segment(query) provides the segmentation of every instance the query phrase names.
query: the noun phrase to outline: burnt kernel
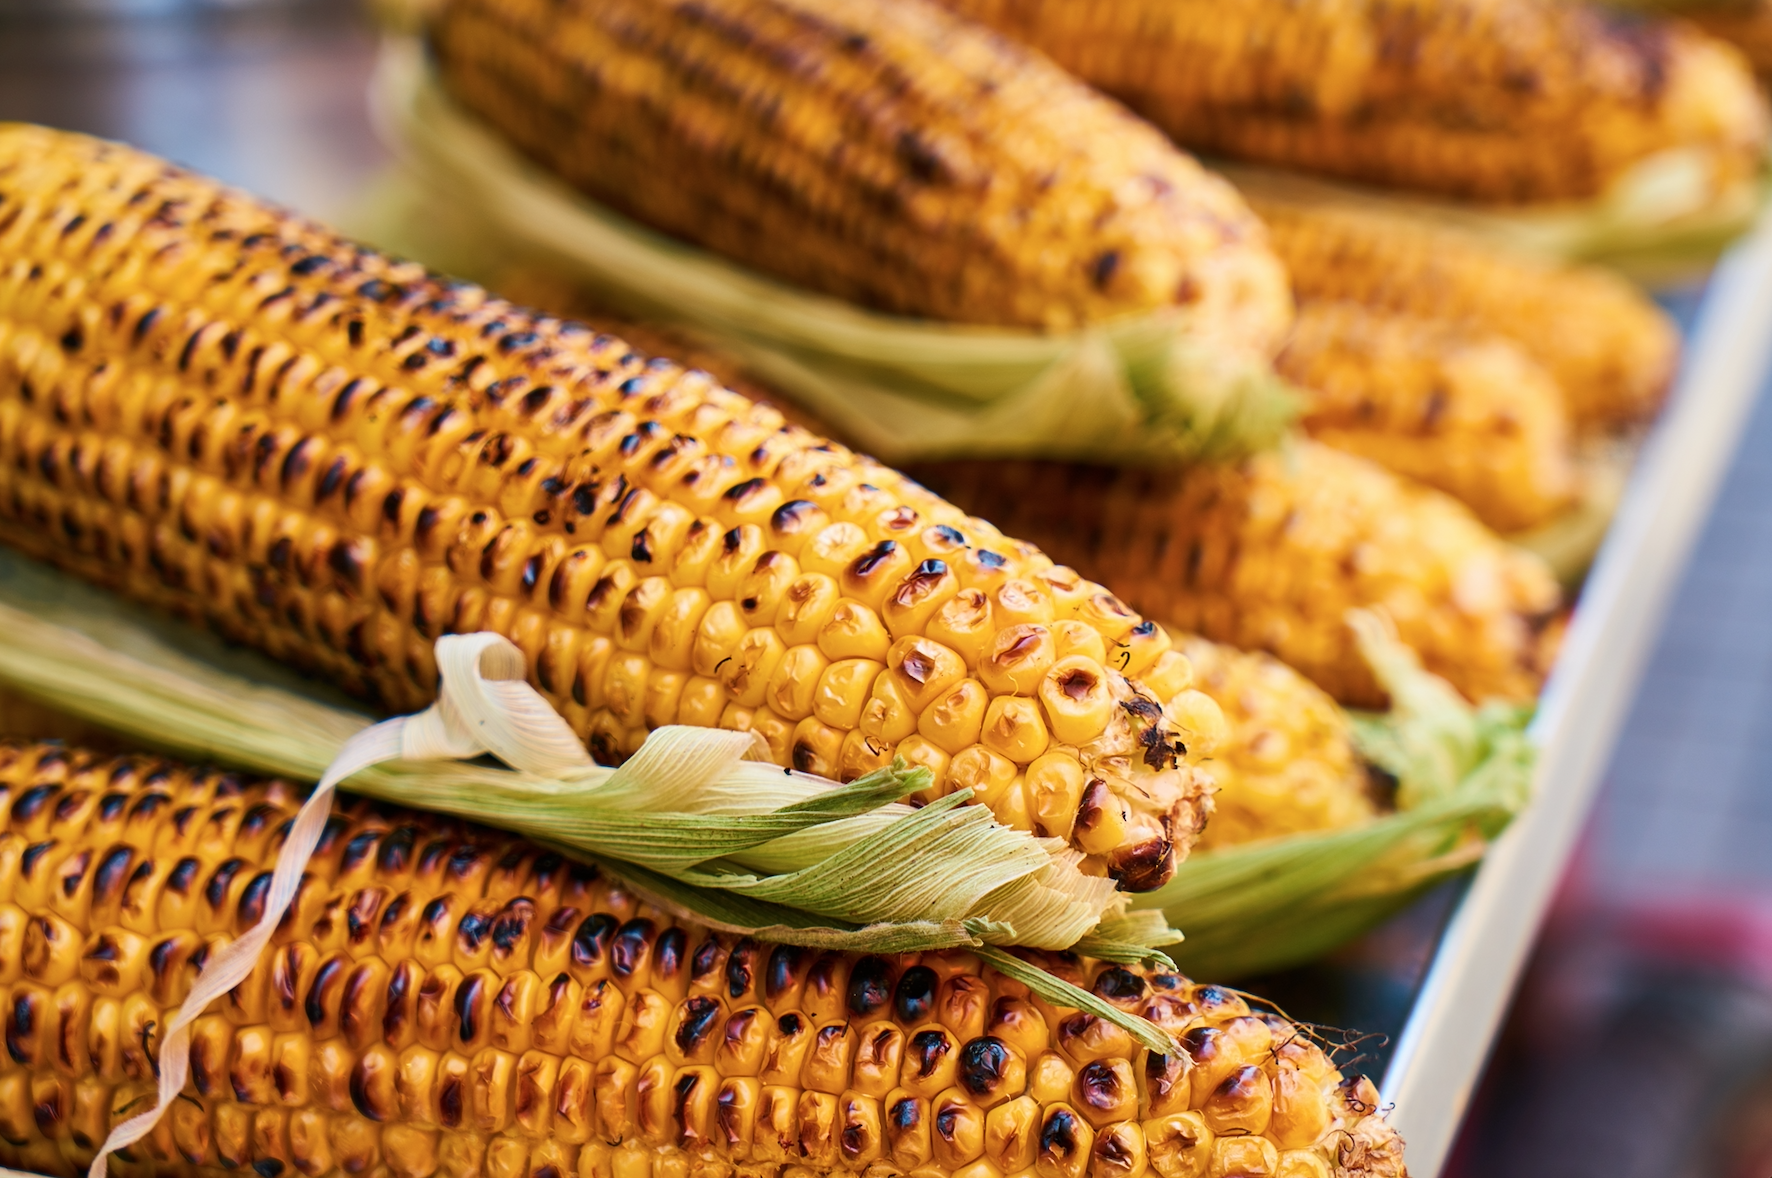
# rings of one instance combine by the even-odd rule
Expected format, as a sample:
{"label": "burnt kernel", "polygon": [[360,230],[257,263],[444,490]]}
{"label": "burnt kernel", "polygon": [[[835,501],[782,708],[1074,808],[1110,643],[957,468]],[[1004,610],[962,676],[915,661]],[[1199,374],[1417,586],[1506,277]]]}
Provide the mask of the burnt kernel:
{"label": "burnt kernel", "polygon": [[316,972],[304,1003],[304,1012],[311,1026],[318,1026],[327,1019],[326,1003],[327,990],[332,987],[348,965],[348,959],[340,956],[327,958]]}
{"label": "burnt kernel", "polygon": [[1100,1110],[1111,1110],[1120,1104],[1126,1097],[1119,1072],[1113,1061],[1097,1060],[1086,1065],[1079,1071],[1076,1082],[1076,1091],[1081,1102]]}
{"label": "burnt kernel", "polygon": [[926,1078],[934,1075],[952,1049],[952,1042],[946,1032],[938,1029],[932,1029],[919,1032],[911,1038],[907,1047],[907,1056],[916,1062],[919,1078]]}
{"label": "burnt kernel", "polygon": [[1060,1107],[1051,1112],[1041,1130],[1039,1145],[1041,1154],[1061,1159],[1069,1159],[1075,1156],[1079,1147],[1079,1123],[1074,1114],[1067,1109]]}
{"label": "burnt kernel", "polygon": [[662,980],[674,978],[681,972],[688,943],[687,934],[680,928],[672,927],[660,935],[654,949],[653,964],[653,977]]}
{"label": "burnt kernel", "polygon": [[29,822],[42,812],[44,806],[61,790],[59,785],[47,784],[34,787],[21,794],[12,806],[12,821],[17,822]]}
{"label": "burnt kernel", "polygon": [[986,1097],[996,1094],[1012,1064],[1011,1049],[1000,1040],[992,1036],[981,1036],[970,1041],[961,1050],[957,1072],[960,1083],[973,1097]]}
{"label": "burnt kernel", "polygon": [[789,1012],[779,1017],[777,1024],[777,1030],[782,1036],[791,1038],[801,1033],[804,1024],[802,1019],[797,1013]]}
{"label": "burnt kernel", "polygon": [[920,1106],[914,1097],[905,1097],[892,1105],[888,1112],[890,1124],[896,1131],[908,1133],[916,1128],[920,1122]]}
{"label": "burnt kernel", "polygon": [[[772,950],[764,982],[764,996],[766,1000],[772,1002],[792,989],[805,962],[808,952],[800,947],[781,945]],[[741,994],[743,990],[734,990],[734,998]],[[738,959],[738,953],[735,949],[733,958]]]}
{"label": "burnt kernel", "polygon": [[933,970],[923,966],[914,966],[902,975],[894,992],[894,1011],[900,1021],[909,1024],[915,1024],[927,1017],[934,1003],[940,980]]}
{"label": "burnt kernel", "polygon": [[485,985],[482,973],[474,972],[463,979],[456,989],[454,1003],[460,1041],[465,1044],[473,1042],[477,1031],[475,1016]]}
{"label": "burnt kernel", "polygon": [[210,879],[204,891],[204,899],[212,910],[219,910],[226,899],[228,889],[239,872],[246,865],[244,860],[237,858],[230,858],[220,865]]}
{"label": "burnt kernel", "polygon": [[722,948],[718,940],[710,937],[697,948],[691,960],[691,983],[698,983],[716,973],[720,969]]}
{"label": "burnt kernel", "polygon": [[1144,997],[1146,986],[1144,979],[1124,968],[1114,967],[1103,971],[1096,979],[1092,987],[1092,993],[1111,1002],[1134,1002]]}
{"label": "burnt kernel", "polygon": [[166,888],[181,896],[187,895],[201,868],[201,862],[194,857],[185,857],[177,863],[167,879]]}
{"label": "burnt kernel", "polygon": [[858,1017],[867,1017],[886,1006],[893,994],[891,965],[884,958],[869,955],[857,962],[851,973],[846,998],[849,1011]]}
{"label": "burnt kernel", "polygon": [[616,976],[625,978],[633,975],[645,961],[655,935],[655,924],[651,921],[641,917],[624,923],[616,933],[610,948],[611,967]]}
{"label": "burnt kernel", "polygon": [[526,935],[535,916],[535,907],[532,901],[521,897],[508,902],[492,921],[490,933],[495,950],[501,953],[509,953]]}
{"label": "burnt kernel", "polygon": [[676,1045],[685,1056],[691,1055],[707,1040],[720,1016],[721,1010],[720,1005],[716,1000],[703,996],[697,996],[684,1003],[681,1021],[674,1036]]}
{"label": "burnt kernel", "polygon": [[490,916],[470,910],[462,916],[457,929],[457,943],[465,956],[472,957],[492,931],[493,921]]}

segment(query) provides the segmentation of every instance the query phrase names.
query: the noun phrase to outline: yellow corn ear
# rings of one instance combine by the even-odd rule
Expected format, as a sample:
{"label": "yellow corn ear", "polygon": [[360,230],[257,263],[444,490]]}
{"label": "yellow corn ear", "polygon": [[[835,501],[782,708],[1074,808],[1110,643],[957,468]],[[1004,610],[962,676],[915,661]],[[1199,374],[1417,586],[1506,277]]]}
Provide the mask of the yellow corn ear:
{"label": "yellow corn ear", "polygon": [[1554,651],[1560,588],[1542,560],[1497,538],[1461,505],[1439,491],[1410,483],[1366,460],[1305,440],[1236,464],[1204,464],[1180,471],[1098,467],[1038,462],[956,462],[914,468],[919,478],[970,509],[986,512],[1040,541],[1050,552],[1103,576],[1121,594],[1167,625],[1242,648],[1268,651],[1350,706],[1382,707],[1387,697],[1355,647],[1345,616],[1354,607],[1381,608],[1427,667],[1473,699],[1534,699]]}
{"label": "yellow corn ear", "polygon": [[[155,1131],[112,1162],[121,1178],[158,1175],[383,1173],[406,1178],[681,1178],[912,1172],[947,1176],[1235,1173],[1402,1178],[1402,1149],[1368,1080],[1344,1077],[1304,1032],[1223,988],[1057,954],[1039,960],[1066,978],[1178,1035],[1184,1054],[1152,1056],[1098,1016],[1049,1005],[964,952],[877,956],[825,953],[710,932],[645,904],[617,880],[486,828],[343,797],[289,911],[254,972],[193,1025],[190,1083]],[[273,862],[300,798],[290,787],[148,758],[97,756],[61,745],[0,744],[0,995],[6,1051],[0,1058],[0,1163],[63,1178],[83,1172],[111,1126],[152,1100],[162,1028],[210,956],[261,919]]]}
{"label": "yellow corn ear", "polygon": [[0,125],[0,539],[136,597],[168,607],[407,712],[434,698],[433,642],[440,634],[497,630],[525,652],[535,685],[607,763],[634,752],[651,728],[674,723],[757,731],[781,765],[848,780],[901,757],[932,770],[936,796],[968,787],[1008,825],[1068,840],[1131,891],[1165,881],[1205,817],[1201,788],[1160,707],[1191,674],[1164,634],[1103,589],[904,479],[667,360],[645,358],[614,337],[523,309],[340,240],[325,230],[127,149],[37,128]]}
{"label": "yellow corn ear", "polygon": [[1440,489],[1467,504],[1487,525],[1506,533],[1540,525],[1572,504],[1578,487],[1570,428],[1562,390],[1542,367],[1510,340],[1457,325],[1340,302],[1307,302],[1276,367],[1308,393],[1300,424],[1314,438],[1334,448],[1362,455],[1394,471]]}
{"label": "yellow corn ear", "polygon": [[1205,338],[1272,351],[1291,313],[1283,275],[1255,218],[1231,188],[1167,142],[1161,134],[1043,59],[924,0],[688,0],[445,0],[429,36],[447,92],[531,156],[586,193],[641,221],[806,287],[895,314],[1057,331],[1131,312],[1184,307]]}
{"label": "yellow corn ear", "polygon": [[1660,153],[1680,151],[1715,191],[1754,175],[1764,157],[1768,115],[1746,63],[1734,49],[1677,20],[1555,0],[1424,0],[1382,4],[1356,0],[1254,0],[1228,11],[1211,0],[1147,0],[1084,4],[1061,0],[942,0],[949,7],[1040,49],[1089,82],[1122,99],[1186,146],[1349,178],[1488,201],[1523,202],[1581,199],[1599,195],[1634,166]]}

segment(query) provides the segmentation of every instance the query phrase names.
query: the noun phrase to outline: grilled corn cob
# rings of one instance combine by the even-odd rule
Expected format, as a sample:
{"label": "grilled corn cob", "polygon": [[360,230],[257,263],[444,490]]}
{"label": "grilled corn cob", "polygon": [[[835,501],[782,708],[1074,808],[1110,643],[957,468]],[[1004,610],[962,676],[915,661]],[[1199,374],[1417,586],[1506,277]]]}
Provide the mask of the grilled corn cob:
{"label": "grilled corn cob", "polygon": [[1457,326],[1342,302],[1306,302],[1277,368],[1309,393],[1301,424],[1315,439],[1441,489],[1467,504],[1485,523],[1503,532],[1530,529],[1563,510],[1574,500],[1575,477],[1567,415],[1561,390],[1544,370],[1511,341]]}
{"label": "grilled corn cob", "polygon": [[1165,880],[1204,817],[1199,783],[1160,704],[1186,689],[1190,670],[1163,633],[1102,589],[903,479],[692,373],[575,324],[539,316],[351,245],[318,228],[122,147],[19,125],[0,132],[0,538],[102,583],[175,610],[407,712],[434,697],[432,642],[440,633],[498,630],[526,652],[534,683],[607,763],[635,750],[650,728],[674,722],[760,732],[779,763],[846,780],[902,757],[932,769],[940,793],[971,786],[1006,824],[1068,839],[1131,891]]}
{"label": "grilled corn cob", "polygon": [[1058,0],[942,0],[949,7],[1032,45],[1152,120],[1184,145],[1357,179],[1491,201],[1568,200],[1597,196],[1633,165],[1670,148],[1690,151],[1717,188],[1752,174],[1763,155],[1768,118],[1749,71],[1735,50],[1677,22],[1554,0],[1303,0],[1263,0],[1238,6],[1232,17],[1210,0],[1079,4]]}
{"label": "grilled corn cob", "polygon": [[1346,828],[1376,816],[1371,776],[1355,747],[1347,717],[1334,700],[1298,672],[1269,656],[1187,636],[1178,644],[1195,668],[1197,689],[1212,698],[1224,712],[1227,730],[1208,766],[1218,786],[1213,814],[1198,846],[1207,849],[1298,833]]}
{"label": "grilled corn cob", "polygon": [[447,90],[531,156],[597,199],[655,227],[810,288],[894,313],[952,321],[1057,330],[1127,312],[1186,306],[1206,339],[1276,347],[1290,312],[1283,271],[1268,249],[1259,223],[1230,187],[1174,148],[1162,135],[1043,59],[921,0],[573,0],[446,0],[433,21],[431,39]]}
{"label": "grilled corn cob", "polygon": [[[1193,1175],[1402,1176],[1401,1144],[1379,1115],[1371,1083],[1342,1075],[1300,1030],[1217,987],[1055,955],[1041,963],[1179,1035],[1185,1055],[1150,1056],[1104,1019],[1048,1005],[963,952],[886,957],[825,954],[706,932],[643,904],[620,883],[496,831],[345,799],[259,967],[194,1025],[190,1084],[154,1132],[113,1163],[121,1178],[159,1174],[385,1174],[406,1178],[673,1178],[857,1172],[1117,1178]],[[0,745],[6,821],[0,840],[0,987],[7,1052],[0,1060],[0,1162],[69,1178],[89,1164],[111,1125],[152,1099],[161,1027],[212,953],[259,921],[273,861],[299,799],[290,787],[144,758],[103,758],[57,746]]]}
{"label": "grilled corn cob", "polygon": [[1456,231],[1367,211],[1266,195],[1251,197],[1290,271],[1295,292],[1302,301],[1343,300],[1419,317],[1463,322],[1515,341],[1554,377],[1566,397],[1571,419],[1579,428],[1612,428],[1642,421],[1654,413],[1671,382],[1679,355],[1679,333],[1670,318],[1624,279],[1596,267],[1554,263],[1504,251]]}
{"label": "grilled corn cob", "polygon": [[1381,607],[1426,666],[1471,698],[1531,699],[1539,688],[1550,652],[1541,634],[1558,609],[1559,587],[1541,560],[1500,541],[1454,500],[1430,488],[1415,486],[1356,456],[1304,441],[1238,464],[1204,464],[1177,472],[1029,462],[934,463],[914,473],[965,507],[993,514],[1081,567],[1097,569],[1123,595],[1168,625],[1240,647],[1271,652],[1350,706],[1383,707],[1385,694],[1358,652],[1344,618],[1350,607]]}

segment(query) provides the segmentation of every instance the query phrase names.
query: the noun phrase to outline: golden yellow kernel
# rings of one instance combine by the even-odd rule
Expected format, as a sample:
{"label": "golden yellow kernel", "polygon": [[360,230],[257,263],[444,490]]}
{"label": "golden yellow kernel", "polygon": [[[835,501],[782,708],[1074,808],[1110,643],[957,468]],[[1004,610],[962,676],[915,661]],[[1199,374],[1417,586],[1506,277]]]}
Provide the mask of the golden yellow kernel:
{"label": "golden yellow kernel", "polygon": [[817,641],[818,636],[837,608],[842,596],[835,579],[825,573],[803,573],[789,585],[783,597],[774,622],[786,642],[791,646]]}
{"label": "golden yellow kernel", "polygon": [[1030,625],[1047,625],[1055,619],[1054,606],[1039,584],[1029,579],[1017,577],[1006,580],[994,593],[994,612],[999,626]]}
{"label": "golden yellow kernel", "polygon": [[802,569],[807,572],[823,573],[836,578],[841,577],[852,562],[873,545],[866,533],[859,525],[846,521],[832,524],[821,530],[808,541],[799,556]]}
{"label": "golden yellow kernel", "polygon": [[927,767],[931,773],[931,784],[926,791],[917,795],[926,801],[935,799],[946,793],[946,779],[950,756],[937,745],[920,735],[913,734],[900,741],[895,752],[911,765]]}
{"label": "golden yellow kernel", "polygon": [[715,677],[722,672],[723,666],[736,650],[748,631],[736,604],[730,601],[717,601],[706,610],[697,628],[695,641],[692,650],[692,669],[700,676]]}
{"label": "golden yellow kernel", "polygon": [[963,679],[942,696],[931,703],[919,714],[917,732],[951,755],[978,743],[990,697],[981,683],[973,679]]}
{"label": "golden yellow kernel", "polygon": [[1035,833],[1070,840],[1084,785],[1083,771],[1075,756],[1065,752],[1050,752],[1032,761],[1026,770],[1025,781],[1029,811]]}
{"label": "golden yellow kernel", "polygon": [[762,704],[770,682],[780,664],[786,656],[786,646],[773,628],[760,627],[747,631],[732,651],[729,659],[713,673],[736,702],[742,707],[755,708]]}
{"label": "golden yellow kernel", "polygon": [[864,734],[894,745],[917,730],[918,716],[911,706],[899,676],[889,671],[875,678],[869,698],[864,706],[859,727]]}
{"label": "golden yellow kernel", "polygon": [[840,757],[845,731],[825,724],[813,717],[806,717],[795,726],[790,743],[790,765],[797,770],[829,778],[838,778],[840,771]]}
{"label": "golden yellow kernel", "polygon": [[672,589],[668,579],[661,577],[649,577],[638,582],[626,595],[618,611],[614,637],[619,648],[631,651],[645,651],[649,649],[654,630],[671,601]]}
{"label": "golden yellow kernel", "polygon": [[874,610],[859,602],[844,599],[836,607],[829,620],[819,632],[817,643],[824,654],[834,662],[850,658],[865,658],[884,663],[891,644],[890,637]]}
{"label": "golden yellow kernel", "polygon": [[888,651],[886,664],[897,680],[900,689],[912,710],[920,712],[939,696],[966,676],[966,665],[956,653],[937,642],[921,636],[899,638]]}
{"label": "golden yellow kernel", "polygon": [[1086,657],[1103,666],[1107,661],[1107,647],[1099,632],[1085,623],[1074,620],[1053,621],[1049,626],[1054,638],[1056,656],[1060,661],[1072,656]]}
{"label": "golden yellow kernel", "polygon": [[771,678],[765,694],[765,701],[774,712],[796,722],[812,714],[814,701],[820,682],[829,662],[816,646],[804,645],[789,648]]}
{"label": "golden yellow kernel", "polygon": [[975,587],[961,590],[932,615],[926,629],[928,636],[960,654],[970,668],[975,668],[986,644],[995,634],[997,629],[988,595]]}
{"label": "golden yellow kernel", "polygon": [[1229,733],[1229,725],[1218,703],[1202,691],[1190,689],[1171,697],[1165,707],[1165,714],[1180,732],[1182,739],[1192,753],[1199,756],[1209,755],[1221,746]]}
{"label": "golden yellow kernel", "polygon": [[1009,696],[998,696],[987,707],[980,741],[987,747],[1020,765],[1028,764],[1045,752],[1050,742],[1050,736],[1043,718],[1040,704],[1031,699]]}
{"label": "golden yellow kernel", "polygon": [[724,689],[716,679],[698,675],[688,679],[679,698],[678,711],[679,723],[699,727],[716,727],[728,699]]}
{"label": "golden yellow kernel", "polygon": [[986,805],[993,805],[1017,778],[1016,765],[1007,758],[979,744],[971,746],[955,755],[949,766],[949,778],[950,792],[967,788],[973,789],[973,800]]}
{"label": "golden yellow kernel", "polygon": [[1149,670],[1141,678],[1141,682],[1157,699],[1167,701],[1194,684],[1195,670],[1190,659],[1178,649],[1170,649],[1160,655]]}
{"label": "golden yellow kernel", "polygon": [[1095,740],[1105,731],[1112,716],[1115,705],[1102,666],[1083,656],[1073,655],[1057,661],[1039,684],[1038,693],[1054,737],[1061,743],[1080,746]]}
{"label": "golden yellow kernel", "polygon": [[896,638],[924,633],[935,614],[962,590],[958,579],[943,561],[927,560],[921,563],[887,594],[881,612],[889,632]]}
{"label": "golden yellow kernel", "polygon": [[978,677],[994,694],[1032,695],[1057,658],[1051,632],[1042,626],[1021,624],[1006,627],[997,633],[985,647],[978,664]]}
{"label": "golden yellow kernel", "polygon": [[876,678],[885,670],[883,663],[865,658],[852,658],[829,663],[819,676],[812,700],[812,714],[826,725],[846,731],[857,727]]}
{"label": "golden yellow kernel", "polygon": [[789,587],[799,576],[798,566],[792,557],[780,552],[764,552],[739,584],[736,595],[740,611],[752,627],[773,625]]}
{"label": "golden yellow kernel", "polygon": [[691,669],[697,629],[712,603],[705,590],[697,587],[675,589],[656,620],[647,649],[652,661],[662,667],[683,672]]}

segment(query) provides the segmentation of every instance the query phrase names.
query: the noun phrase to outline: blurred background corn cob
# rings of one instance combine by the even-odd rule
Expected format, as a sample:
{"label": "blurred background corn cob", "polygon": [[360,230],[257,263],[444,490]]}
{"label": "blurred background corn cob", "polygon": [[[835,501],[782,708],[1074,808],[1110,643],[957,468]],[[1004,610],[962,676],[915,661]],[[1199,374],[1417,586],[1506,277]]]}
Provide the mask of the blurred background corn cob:
{"label": "blurred background corn cob", "polygon": [[1598,196],[1633,167],[1663,152],[1684,152],[1717,190],[1755,173],[1764,155],[1768,116],[1746,64],[1734,49],[1678,22],[1555,0],[1426,0],[1398,5],[1352,0],[1262,1],[1237,8],[1235,20],[1207,1],[1078,5],[1058,0],[945,0],[949,7],[1033,45],[1087,81],[1120,98],[1187,146],[1360,180],[1495,202],[1566,201]]}
{"label": "blurred background corn cob", "polygon": [[1660,405],[1677,367],[1680,344],[1676,325],[1647,296],[1620,277],[1598,267],[1540,260],[1443,227],[1316,199],[1264,191],[1251,197],[1286,265],[1299,301],[1351,301],[1384,311],[1460,324],[1513,340],[1559,383],[1574,425],[1583,430],[1612,429],[1646,421]]}
{"label": "blurred background corn cob", "polygon": [[565,7],[542,0],[445,0],[432,19],[430,38],[447,92],[534,158],[591,196],[653,226],[809,288],[906,316],[1060,331],[1128,312],[1185,307],[1205,338],[1272,352],[1290,316],[1284,277],[1257,222],[1232,188],[1167,143],[1162,135],[1036,55],[922,0],[695,0],[597,0]]}
{"label": "blurred background corn cob", "polygon": [[1218,786],[1213,813],[1199,846],[1203,850],[1294,834],[1342,829],[1370,820],[1381,811],[1376,783],[1382,781],[1359,755],[1348,719],[1332,698],[1296,671],[1268,655],[1188,636],[1178,643],[1194,667],[1196,688],[1218,703],[1225,717],[1225,736],[1216,743],[1207,767]]}
{"label": "blurred background corn cob", "polygon": [[1355,302],[1305,302],[1277,369],[1308,392],[1300,426],[1320,442],[1370,459],[1397,472],[1443,490],[1465,503],[1488,525],[1502,532],[1534,528],[1569,507],[1578,491],[1568,419],[1561,390],[1545,370],[1509,340],[1458,325],[1379,310]]}
{"label": "blurred background corn cob", "polygon": [[535,685],[606,762],[635,751],[649,729],[673,722],[759,732],[778,763],[846,780],[902,757],[932,769],[937,793],[972,786],[1007,825],[1066,838],[1129,889],[1165,880],[1205,819],[1200,787],[1162,703],[1187,690],[1191,670],[1163,632],[1101,588],[907,481],[666,360],[646,360],[618,339],[521,309],[354,246],[316,227],[125,148],[17,124],[0,129],[0,386],[0,538],[90,578],[178,611],[405,712],[427,703],[436,688],[431,643],[440,633],[498,630],[524,650]]}
{"label": "blurred background corn cob", "polygon": [[1389,615],[1404,643],[1470,699],[1533,699],[1552,658],[1559,587],[1541,560],[1500,540],[1458,503],[1434,489],[1414,485],[1357,456],[1305,441],[1237,464],[1204,464],[1177,472],[1029,462],[958,462],[918,466],[912,473],[967,508],[994,516],[1036,538],[1056,556],[1109,578],[1116,590],[1162,623],[1247,649],[1268,651],[1305,674],[1346,705],[1382,707],[1385,695],[1356,649],[1344,617],[1351,606],[1375,607]]}

